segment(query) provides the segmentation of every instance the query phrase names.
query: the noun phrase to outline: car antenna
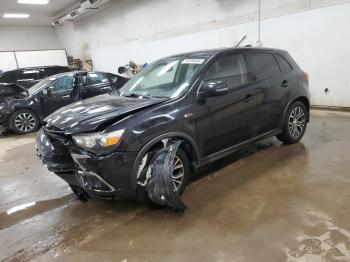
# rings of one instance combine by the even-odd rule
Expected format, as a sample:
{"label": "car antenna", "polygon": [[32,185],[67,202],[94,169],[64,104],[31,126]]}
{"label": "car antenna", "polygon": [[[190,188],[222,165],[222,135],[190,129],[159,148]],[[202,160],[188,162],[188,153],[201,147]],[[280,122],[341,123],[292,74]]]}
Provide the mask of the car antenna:
{"label": "car antenna", "polygon": [[241,43],[246,39],[246,35],[245,34],[242,38],[235,46],[236,47],[240,46]]}

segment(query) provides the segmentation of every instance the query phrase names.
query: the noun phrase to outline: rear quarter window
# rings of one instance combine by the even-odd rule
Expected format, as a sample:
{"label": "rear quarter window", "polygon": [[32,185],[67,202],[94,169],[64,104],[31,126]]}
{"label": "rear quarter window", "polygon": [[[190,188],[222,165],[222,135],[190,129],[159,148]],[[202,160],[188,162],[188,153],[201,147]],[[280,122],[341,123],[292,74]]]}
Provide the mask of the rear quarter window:
{"label": "rear quarter window", "polygon": [[253,73],[257,78],[258,79],[262,79],[273,76],[273,75],[280,74],[280,69],[274,56],[270,53],[259,52],[255,52],[250,54],[250,62],[252,66],[253,72]]}
{"label": "rear quarter window", "polygon": [[290,72],[293,70],[292,66],[290,64],[283,56],[279,55],[275,55],[276,58],[283,72],[289,73]]}

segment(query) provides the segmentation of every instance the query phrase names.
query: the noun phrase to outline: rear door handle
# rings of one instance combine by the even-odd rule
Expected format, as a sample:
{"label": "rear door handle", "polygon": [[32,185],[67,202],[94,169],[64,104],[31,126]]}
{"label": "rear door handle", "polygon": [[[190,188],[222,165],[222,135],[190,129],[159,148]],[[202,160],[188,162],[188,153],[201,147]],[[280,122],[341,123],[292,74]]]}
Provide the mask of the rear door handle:
{"label": "rear door handle", "polygon": [[250,103],[254,101],[255,101],[256,97],[255,95],[251,94],[247,94],[245,97],[244,101],[242,102],[246,103]]}
{"label": "rear door handle", "polygon": [[288,87],[288,81],[286,80],[284,80],[281,85],[281,87],[286,88]]}

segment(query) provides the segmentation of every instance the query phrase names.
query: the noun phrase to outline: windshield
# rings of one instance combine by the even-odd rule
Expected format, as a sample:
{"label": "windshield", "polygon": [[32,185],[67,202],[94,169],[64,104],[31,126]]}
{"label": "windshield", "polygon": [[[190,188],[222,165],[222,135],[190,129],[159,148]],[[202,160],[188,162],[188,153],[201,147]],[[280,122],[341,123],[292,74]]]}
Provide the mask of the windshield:
{"label": "windshield", "polygon": [[49,85],[59,77],[56,76],[51,76],[39,82],[27,90],[30,95],[33,95],[41,91],[41,90]]}
{"label": "windshield", "polygon": [[188,86],[195,73],[202,67],[205,61],[205,58],[187,59],[184,57],[178,57],[170,59],[158,61],[147,68],[138,74],[123,86],[120,90],[120,96],[151,97],[172,98],[180,95]]}

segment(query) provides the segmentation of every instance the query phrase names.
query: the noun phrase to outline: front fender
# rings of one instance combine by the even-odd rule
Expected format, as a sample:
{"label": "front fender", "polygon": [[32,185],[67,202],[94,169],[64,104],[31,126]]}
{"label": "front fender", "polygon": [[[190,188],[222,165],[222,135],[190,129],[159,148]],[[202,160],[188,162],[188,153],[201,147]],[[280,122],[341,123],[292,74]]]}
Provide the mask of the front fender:
{"label": "front fender", "polygon": [[147,152],[155,145],[162,142],[164,139],[168,139],[175,138],[184,140],[191,148],[194,153],[193,157],[198,164],[198,162],[200,158],[200,156],[198,148],[193,138],[187,134],[182,132],[170,132],[158,136],[154,138],[150,141],[144,145],[137,155],[136,159],[134,163],[131,175],[132,175],[132,184],[133,188],[137,188],[137,175],[140,163]]}

